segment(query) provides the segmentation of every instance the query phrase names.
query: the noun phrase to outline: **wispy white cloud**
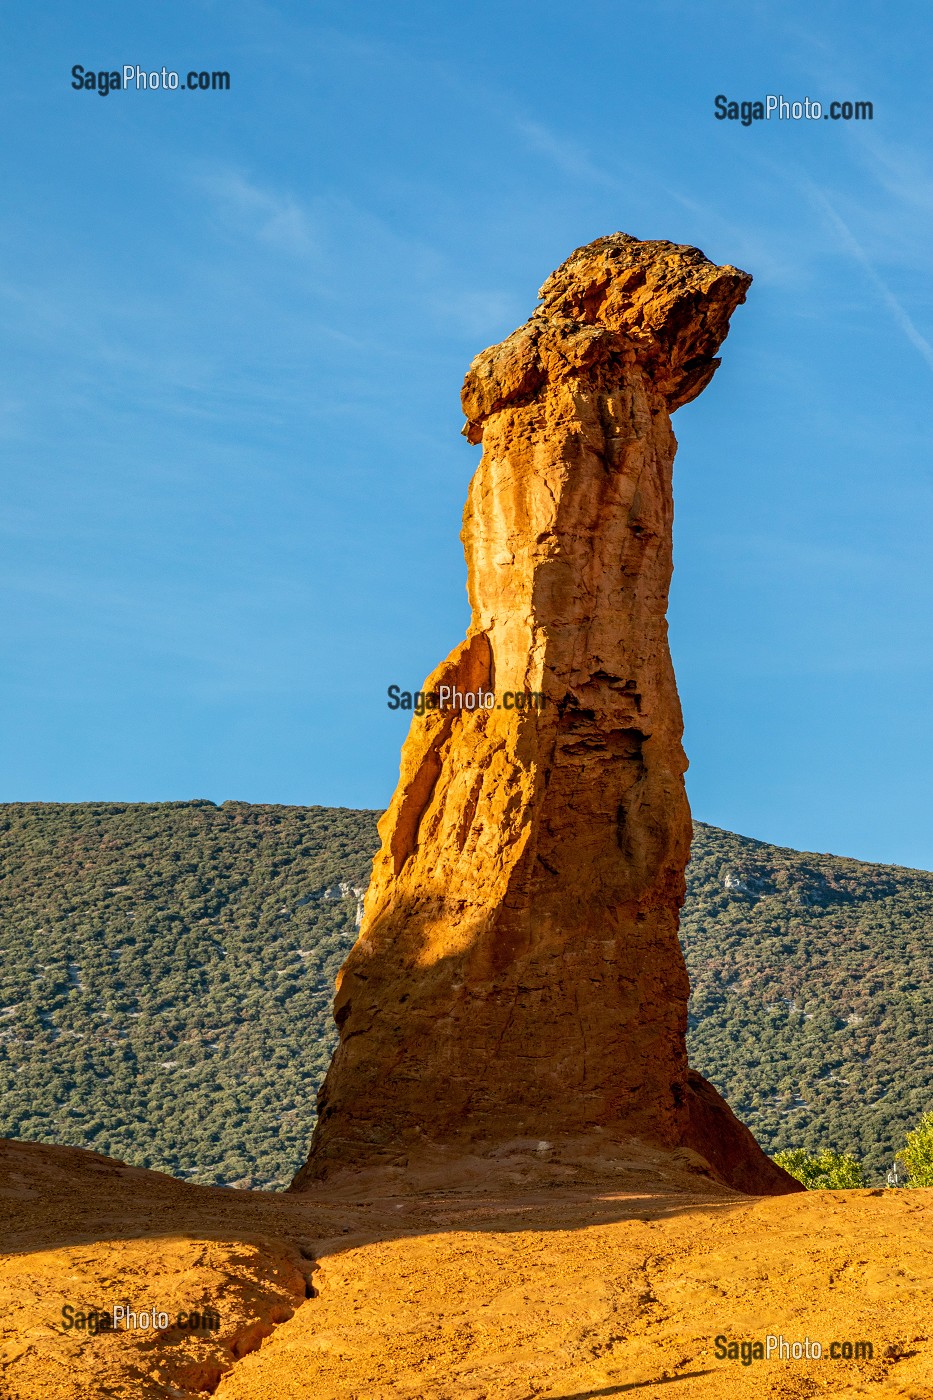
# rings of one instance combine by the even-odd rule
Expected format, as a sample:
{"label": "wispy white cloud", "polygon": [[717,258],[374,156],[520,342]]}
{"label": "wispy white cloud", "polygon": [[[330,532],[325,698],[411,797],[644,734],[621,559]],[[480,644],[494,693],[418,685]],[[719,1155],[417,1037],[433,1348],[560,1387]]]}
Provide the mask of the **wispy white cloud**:
{"label": "wispy white cloud", "polygon": [[260,187],[241,172],[232,168],[201,175],[197,181],[203,190],[218,203],[225,217],[232,217],[260,241],[281,252],[299,258],[307,258],[319,254],[319,241],[309,211],[290,193],[281,193]]}
{"label": "wispy white cloud", "polygon": [[430,300],[430,308],[436,316],[463,333],[473,336],[493,333],[491,328],[504,327],[510,328],[528,313],[515,296],[497,291],[462,288],[449,291],[438,291]]}
{"label": "wispy white cloud", "polygon": [[933,212],[933,163],[927,153],[905,144],[894,145],[872,134],[862,138],[864,154],[874,176],[885,191],[899,202],[925,212]]}
{"label": "wispy white cloud", "polygon": [[[768,230],[749,220],[742,220],[710,198],[699,180],[692,191],[688,180],[682,178],[676,186],[669,181],[661,164],[647,158],[641,162],[613,160],[612,167],[596,163],[583,144],[566,137],[538,120],[513,117],[512,125],[526,144],[550,161],[562,175],[624,199],[628,230],[642,237],[677,237],[678,209],[689,215],[683,241],[696,241],[715,259],[720,247],[727,250],[728,259],[754,270],[756,278],[786,284],[800,282],[799,262],[779,247]],[[658,212],[665,209],[665,200],[675,214],[665,213],[662,228]],[[755,169],[755,159],[748,161],[749,172]],[[631,227],[631,220],[638,220],[639,227]]]}
{"label": "wispy white cloud", "polygon": [[[246,235],[294,256],[301,283],[296,284],[300,297],[312,296],[316,304],[345,317],[348,305],[365,306],[366,315],[349,318],[343,330],[339,322],[322,332],[349,349],[365,350],[368,355],[390,356],[397,365],[403,357],[423,355],[423,329],[411,336],[399,334],[397,320],[389,336],[382,331],[386,311],[397,306],[400,298],[420,316],[457,333],[481,337],[511,325],[525,313],[511,294],[494,287],[473,284],[472,269],[455,266],[445,248],[380,212],[378,204],[328,192],[310,192],[305,199],[252,179],[238,169],[193,170],[190,178],[207,196],[218,215]],[[204,271],[212,286],[231,273],[224,261]],[[392,193],[402,200],[411,191],[396,183]],[[306,323],[307,309],[300,313]]]}
{"label": "wispy white cloud", "polygon": [[769,230],[751,221],[737,218],[728,210],[707,200],[694,199],[682,189],[662,185],[662,189],[671,202],[687,211],[701,231],[697,236],[704,251],[715,260],[721,247],[731,263],[753,272],[756,282],[764,281],[786,286],[799,284],[802,275],[799,258],[771,237]]}
{"label": "wispy white cloud", "polygon": [[574,141],[561,136],[538,121],[521,118],[515,122],[516,131],[532,149],[546,156],[563,173],[575,179],[580,179],[607,188],[622,189],[622,181],[616,176],[596,164],[590,157],[583,146]]}
{"label": "wispy white cloud", "polygon": [[877,293],[908,340],[919,353],[929,368],[933,372],[933,345],[920,331],[905,308],[878,272],[873,262],[849,226],[836,210],[823,192],[808,178],[806,184],[811,198],[824,213],[851,255],[861,266]]}

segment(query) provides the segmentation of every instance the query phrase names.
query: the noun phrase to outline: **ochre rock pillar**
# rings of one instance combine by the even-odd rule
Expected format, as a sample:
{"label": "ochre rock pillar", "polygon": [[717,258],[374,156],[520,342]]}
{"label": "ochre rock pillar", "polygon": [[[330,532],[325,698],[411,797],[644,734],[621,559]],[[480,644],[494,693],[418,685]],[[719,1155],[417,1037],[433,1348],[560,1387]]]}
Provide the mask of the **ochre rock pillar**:
{"label": "ochre rock pillar", "polygon": [[[701,393],[720,362],[714,356],[752,279],[736,268],[714,266],[696,249],[616,234],[576,251],[546,282],[528,323],[473,361],[462,392],[467,438],[484,449],[465,507],[463,533],[472,616],[467,638],[424,683],[426,693],[448,688],[448,705],[414,718],[402,754],[399,786],[385,816],[358,940],[340,975],[334,1011],[341,1039],[319,1097],[319,1120],[298,1187],[336,1167],[399,1161],[433,1144],[478,1153],[515,1140],[577,1138],[598,1128],[609,1137],[696,1148],[736,1188],[761,1191],[794,1190],[708,1084],[688,1069],[685,1044],[688,981],[677,935],[691,835],[680,707],[668,648],[666,614],[672,567],[672,411]],[[494,694],[495,706],[457,707],[455,694]]]}

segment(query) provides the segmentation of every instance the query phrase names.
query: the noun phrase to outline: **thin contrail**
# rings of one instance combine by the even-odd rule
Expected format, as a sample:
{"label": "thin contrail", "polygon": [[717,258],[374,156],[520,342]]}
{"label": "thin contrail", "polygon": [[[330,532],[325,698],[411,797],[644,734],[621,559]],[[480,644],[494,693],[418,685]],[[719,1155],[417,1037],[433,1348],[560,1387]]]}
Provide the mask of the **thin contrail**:
{"label": "thin contrail", "polygon": [[929,368],[933,372],[933,347],[917,328],[910,316],[879,275],[866,253],[850,229],[819,188],[811,181],[807,181],[812,195],[828,216],[851,253],[860,264],[907,338],[919,352]]}

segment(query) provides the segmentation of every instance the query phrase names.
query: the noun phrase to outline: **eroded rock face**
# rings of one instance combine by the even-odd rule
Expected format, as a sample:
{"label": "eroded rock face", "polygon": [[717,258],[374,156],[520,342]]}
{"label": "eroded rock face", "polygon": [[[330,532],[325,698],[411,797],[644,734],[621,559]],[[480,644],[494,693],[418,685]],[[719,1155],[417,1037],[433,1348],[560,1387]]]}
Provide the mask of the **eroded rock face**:
{"label": "eroded rock face", "polygon": [[[443,708],[415,718],[403,749],[399,786],[384,819],[360,934],[340,976],[334,1009],[341,1040],[321,1093],[311,1157],[296,1186],[341,1165],[398,1161],[432,1143],[480,1153],[507,1142],[602,1134],[697,1149],[736,1187],[761,1191],[794,1189],[709,1086],[688,1070],[685,1046],[688,982],[677,936],[691,828],[683,777],[682,720],[667,641],[666,613],[672,566],[672,466],[676,445],[669,414],[703,390],[720,362],[714,357],[751,279],[743,271],[713,265],[696,249],[616,234],[578,250],[548,279],[529,323],[473,361],[462,394],[468,440],[484,447],[465,508],[463,532],[472,618],[467,638],[425,683],[425,691],[495,692],[495,708]],[[520,709],[507,695],[544,697]]]}

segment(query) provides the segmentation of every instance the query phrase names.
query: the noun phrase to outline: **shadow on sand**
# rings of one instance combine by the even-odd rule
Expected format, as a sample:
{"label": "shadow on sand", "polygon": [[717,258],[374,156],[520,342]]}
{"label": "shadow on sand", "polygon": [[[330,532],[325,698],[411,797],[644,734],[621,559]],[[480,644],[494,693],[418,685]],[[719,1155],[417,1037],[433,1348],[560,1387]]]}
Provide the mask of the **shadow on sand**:
{"label": "shadow on sand", "polygon": [[519,1183],[491,1170],[485,1180],[463,1180],[453,1187],[442,1187],[436,1177],[418,1189],[385,1175],[357,1174],[297,1192],[269,1192],[199,1186],[80,1149],[0,1139],[0,1251],[8,1256],[108,1241],[193,1236],[229,1241],[260,1236],[310,1245],[318,1258],[377,1241],[462,1232],[503,1233],[564,1231],[630,1220],[649,1222],[696,1213],[726,1215],[751,1205],[752,1199],[685,1172],[665,1183],[642,1166],[614,1179],[568,1182],[529,1179]]}
{"label": "shadow on sand", "polygon": [[596,1400],[600,1397],[618,1395],[651,1386],[655,1386],[704,1376],[712,1373],[708,1369],[699,1371],[686,1372],[676,1376],[664,1376],[648,1380],[632,1382],[558,1396],[549,1397],[549,1400]]}

